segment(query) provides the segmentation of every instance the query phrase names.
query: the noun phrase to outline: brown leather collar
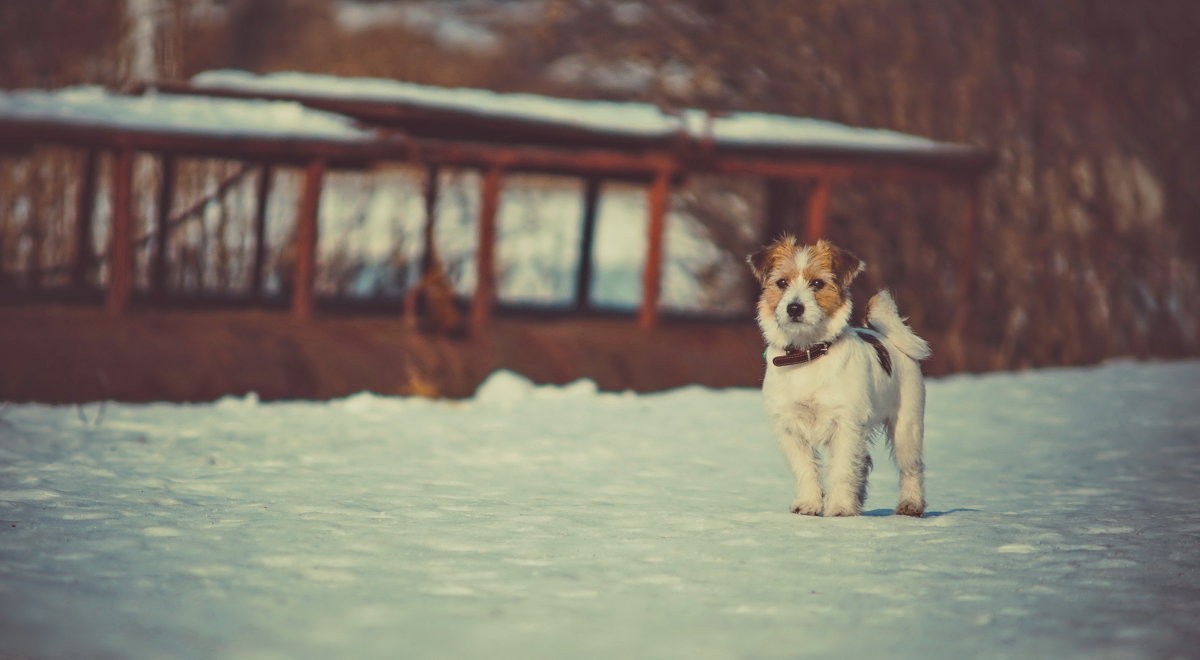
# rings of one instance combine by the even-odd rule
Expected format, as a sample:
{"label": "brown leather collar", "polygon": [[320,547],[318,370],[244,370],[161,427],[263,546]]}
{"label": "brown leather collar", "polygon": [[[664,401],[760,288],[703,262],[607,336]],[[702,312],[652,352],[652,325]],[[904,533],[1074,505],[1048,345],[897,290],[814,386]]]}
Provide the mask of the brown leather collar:
{"label": "brown leather collar", "polygon": [[[807,363],[826,355],[832,346],[834,342],[820,342],[801,349],[790,346],[785,349],[785,354],[772,359],[772,363],[778,367],[798,365]],[[854,328],[860,337],[874,348],[881,366],[889,377],[892,375],[892,363],[889,352],[877,336],[869,332],[863,332],[861,328]]]}
{"label": "brown leather collar", "polygon": [[820,342],[802,349],[798,349],[790,346],[786,348],[784,355],[773,358],[772,363],[776,366],[789,366],[807,363],[827,354],[833,342]]}

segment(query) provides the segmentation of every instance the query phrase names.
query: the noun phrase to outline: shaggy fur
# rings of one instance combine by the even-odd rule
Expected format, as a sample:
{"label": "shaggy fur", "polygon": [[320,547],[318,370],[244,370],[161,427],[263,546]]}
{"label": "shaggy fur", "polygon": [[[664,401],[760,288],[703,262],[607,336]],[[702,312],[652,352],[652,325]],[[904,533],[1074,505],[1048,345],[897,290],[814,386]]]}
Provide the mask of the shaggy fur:
{"label": "shaggy fur", "polygon": [[[867,318],[872,329],[852,328],[849,323],[852,306],[848,287],[865,266],[857,257],[823,240],[806,247],[787,235],[748,259],[763,288],[756,310],[758,322],[767,344],[767,364],[763,387],[764,401],[797,483],[792,512],[807,515],[848,516],[861,514],[871,462],[868,445],[872,432],[883,430],[900,473],[900,499],[895,513],[920,517],[925,510],[922,452],[925,387],[919,361],[931,355],[927,343],[912,332],[899,315],[891,295],[884,290],[869,300]],[[823,342],[831,342],[828,354],[811,362],[782,367],[771,364],[773,358]],[[862,332],[878,336],[892,361],[893,373],[887,374],[874,347],[862,338]],[[828,462],[823,489],[818,454]]]}

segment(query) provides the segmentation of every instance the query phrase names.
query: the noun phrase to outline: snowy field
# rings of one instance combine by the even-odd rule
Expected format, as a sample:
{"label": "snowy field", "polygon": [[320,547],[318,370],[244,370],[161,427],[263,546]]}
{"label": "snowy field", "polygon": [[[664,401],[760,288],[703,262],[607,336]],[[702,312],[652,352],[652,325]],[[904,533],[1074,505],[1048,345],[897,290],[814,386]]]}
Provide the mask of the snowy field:
{"label": "snowy field", "polygon": [[260,403],[250,396],[203,405],[7,406],[0,418],[0,658],[402,658],[1197,657],[1200,630],[1200,361],[948,378],[931,382],[928,418],[929,514],[925,519],[893,518],[896,471],[878,447],[867,516],[849,520],[789,515],[790,480],[754,391],[690,388],[654,395],[598,393],[589,382],[538,388],[511,374],[495,374],[471,401],[445,402],[360,395],[328,403]]}

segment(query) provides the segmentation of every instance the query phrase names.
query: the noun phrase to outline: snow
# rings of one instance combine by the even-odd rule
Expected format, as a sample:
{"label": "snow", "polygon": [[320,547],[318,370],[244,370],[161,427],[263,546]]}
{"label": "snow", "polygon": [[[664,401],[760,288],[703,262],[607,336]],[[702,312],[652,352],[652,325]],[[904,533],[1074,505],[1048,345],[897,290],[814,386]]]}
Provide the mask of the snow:
{"label": "snow", "polygon": [[800,146],[814,148],[858,148],[874,150],[921,150],[938,148],[938,143],[929,139],[888,130],[852,128],[842,124],[823,120],[758,113],[733,113],[727,116],[709,119],[703,111],[690,111],[685,114],[690,133],[696,136],[703,136],[710,132],[717,144],[756,146]]}
{"label": "snow", "polygon": [[[621,135],[664,138],[681,135],[695,141],[713,140],[717,145],[740,146],[775,146],[892,151],[928,151],[949,145],[919,137],[887,130],[852,127],[828,121],[781,115],[747,112],[737,112],[711,119],[705,111],[692,109],[673,114],[647,103],[584,101],[529,94],[500,93],[479,89],[435,87],[377,78],[354,78],[293,72],[258,75],[233,69],[202,72],[191,80],[198,87],[216,87],[263,93],[299,94],[325,97],[367,99],[514,120],[545,123]],[[572,65],[568,64],[558,75],[568,75]]]}
{"label": "snow", "polygon": [[1195,506],[1200,466],[1200,361],[953,377],[929,383],[928,440],[930,515],[919,520],[888,515],[896,495],[894,468],[878,447],[867,516],[850,519],[805,518],[787,514],[791,485],[755,391],[688,388],[657,394],[599,392],[589,380],[562,387],[537,386],[515,373],[496,373],[466,402],[390,398],[364,393],[331,402],[262,402],[252,395],[193,405],[8,405],[0,420],[0,655],[24,657],[161,658],[412,658],[1185,657],[1200,643],[1200,510]]}
{"label": "snow", "polygon": [[309,109],[296,102],[222,99],[202,97],[148,94],[136,96],[114,94],[96,86],[81,86],[49,91],[41,90],[0,91],[0,120],[51,120],[90,125],[100,125],[131,130],[148,130],[242,136],[299,137],[318,140],[357,141],[375,139],[375,132],[356,128],[352,119],[332,113]]}
{"label": "snow", "polygon": [[191,80],[198,87],[218,87],[265,93],[305,94],[339,98],[356,98],[382,102],[406,103],[418,106],[515,120],[544,122],[610,132],[663,137],[673,134],[677,127],[676,121],[653,106],[645,104],[571,100],[530,94],[505,94],[479,89],[426,86],[380,78],[351,78],[320,74],[281,72],[261,76],[241,71],[220,70],[200,73]]}

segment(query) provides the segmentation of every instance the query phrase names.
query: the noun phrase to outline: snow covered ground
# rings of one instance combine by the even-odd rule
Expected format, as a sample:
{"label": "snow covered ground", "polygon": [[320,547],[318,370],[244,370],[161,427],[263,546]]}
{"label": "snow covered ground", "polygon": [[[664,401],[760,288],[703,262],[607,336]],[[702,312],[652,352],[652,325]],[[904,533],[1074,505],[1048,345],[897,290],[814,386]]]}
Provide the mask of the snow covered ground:
{"label": "snow covered ground", "polygon": [[539,388],[507,372],[493,376],[472,401],[444,402],[359,395],[333,402],[259,403],[251,396],[202,405],[8,406],[0,420],[0,657],[179,658],[405,657],[417,658],[1171,657],[1194,657],[1200,641],[1200,405],[1200,362],[1190,361],[952,378],[931,382],[928,421],[930,513],[924,520],[893,517],[895,471],[880,449],[866,516],[850,520],[790,516],[790,483],[754,391],[689,388],[653,395],[599,393],[590,382]]}

